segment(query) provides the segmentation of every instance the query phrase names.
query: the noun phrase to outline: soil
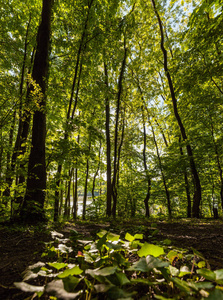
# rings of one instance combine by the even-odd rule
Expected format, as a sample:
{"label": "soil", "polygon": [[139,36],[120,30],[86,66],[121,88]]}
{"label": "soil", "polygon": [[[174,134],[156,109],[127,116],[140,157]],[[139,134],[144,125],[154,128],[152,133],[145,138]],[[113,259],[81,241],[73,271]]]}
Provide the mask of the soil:
{"label": "soil", "polygon": [[[168,222],[160,221],[155,224],[146,221],[141,223],[140,221],[117,223],[115,222],[99,224],[95,222],[69,224],[60,229],[56,229],[58,232],[63,233],[65,238],[69,237],[71,229],[74,229],[86,237],[94,235],[102,228],[124,234],[124,232],[135,233],[144,232],[145,239],[150,239],[150,234],[156,230],[152,227],[156,226],[158,230],[154,238],[158,240],[170,239],[174,246],[187,249],[194,248],[200,252],[209,262],[211,269],[219,269],[223,268],[223,236],[222,231],[223,225],[223,221],[211,221],[209,222],[181,220],[182,221]],[[27,297],[27,295],[14,287],[12,283],[22,281],[22,272],[30,265],[43,260],[41,256],[44,251],[45,246],[45,242],[50,242],[52,238],[49,230],[32,227],[22,231],[17,227],[12,228],[8,225],[2,225],[0,228],[0,299],[9,300],[17,300],[32,299]]]}

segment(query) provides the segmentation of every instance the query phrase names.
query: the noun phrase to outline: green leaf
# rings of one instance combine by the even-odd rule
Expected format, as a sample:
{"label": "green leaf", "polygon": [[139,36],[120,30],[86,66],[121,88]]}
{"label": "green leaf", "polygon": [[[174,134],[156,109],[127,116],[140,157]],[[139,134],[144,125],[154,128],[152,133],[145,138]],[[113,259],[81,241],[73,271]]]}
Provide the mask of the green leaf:
{"label": "green leaf", "polygon": [[107,293],[107,294],[110,300],[111,299],[120,299],[133,300],[132,296],[136,293],[131,293],[127,292],[124,290],[115,286],[111,288],[110,288]]}
{"label": "green leaf", "polygon": [[215,289],[212,293],[211,291],[210,295],[205,299],[210,300],[223,300],[223,292],[220,290],[216,288]]}
{"label": "green leaf", "polygon": [[125,285],[126,284],[130,283],[130,282],[125,273],[116,273],[116,275],[118,279],[121,286]]}
{"label": "green leaf", "polygon": [[135,239],[134,236],[130,235],[132,234],[126,233],[125,238],[127,240],[131,242]]}
{"label": "green leaf", "polygon": [[198,263],[198,268],[204,268],[206,264],[206,262],[205,261],[201,261],[199,262]]}
{"label": "green leaf", "polygon": [[178,252],[177,252],[173,250],[171,250],[167,255],[167,256],[171,263],[173,262],[176,257],[178,257]]}
{"label": "green leaf", "polygon": [[154,295],[156,299],[163,300],[173,300],[173,298],[168,298],[158,295]]}
{"label": "green leaf", "polygon": [[178,276],[181,277],[183,277],[185,275],[191,274],[191,273],[188,267],[187,266],[183,266],[180,268],[180,272]]}
{"label": "green leaf", "polygon": [[135,284],[139,284],[137,283],[142,284],[147,286],[150,285],[148,286],[156,285],[159,283],[157,282],[151,282],[147,279],[141,278],[137,278],[135,279],[131,279],[131,283]]}
{"label": "green leaf", "polygon": [[213,283],[205,281],[206,282],[192,282],[192,281],[188,283],[190,287],[191,287],[195,290],[197,291],[203,289],[212,289],[214,287]]}
{"label": "green leaf", "polygon": [[102,236],[97,243],[96,246],[98,250],[101,250],[102,246],[106,243],[107,239],[107,234],[108,234],[106,231],[105,235]]}
{"label": "green leaf", "polygon": [[143,234],[135,234],[134,237],[134,239],[143,239]]}
{"label": "green leaf", "polygon": [[214,271],[214,272],[216,276],[216,282],[219,284],[223,284],[223,269],[221,269]]}
{"label": "green leaf", "polygon": [[72,276],[68,276],[70,277],[67,277],[61,280],[63,280],[64,287],[67,292],[74,292],[75,289],[78,284],[82,279],[83,278],[79,278]]}
{"label": "green leaf", "polygon": [[147,256],[146,258],[142,258],[138,261],[133,264],[128,270],[132,270],[144,272],[148,272],[152,270],[154,268],[158,268],[156,269],[163,268],[169,266],[169,263],[161,260],[152,256]]}
{"label": "green leaf", "polygon": [[172,279],[171,279],[180,290],[184,292],[190,292],[191,289],[190,288],[189,284],[185,281],[181,280],[178,278],[173,277]]}
{"label": "green leaf", "polygon": [[106,242],[106,245],[109,249],[120,250],[122,249],[122,246],[120,245],[115,244],[110,242]]}
{"label": "green leaf", "polygon": [[59,278],[63,278],[67,277],[71,275],[78,275],[82,273],[84,271],[80,269],[79,266],[76,266],[70,269],[67,269],[62,273],[57,276]]}
{"label": "green leaf", "polygon": [[140,258],[141,257],[145,256],[146,257],[147,255],[151,255],[155,257],[157,257],[164,254],[165,253],[163,248],[159,246],[151,244],[145,243],[144,244],[141,249],[137,252]]}
{"label": "green leaf", "polygon": [[216,274],[212,271],[208,269],[202,268],[204,269],[199,269],[196,271],[198,275],[199,274],[201,276],[202,276],[207,279],[211,281],[215,281],[216,279]]}
{"label": "green leaf", "polygon": [[114,234],[109,232],[107,236],[107,240],[113,242],[118,241],[120,237],[120,235]]}
{"label": "green leaf", "polygon": [[108,233],[107,231],[102,229],[103,230],[99,230],[101,231],[96,234],[100,237],[98,238],[101,238]]}
{"label": "green leaf", "polygon": [[30,292],[35,293],[44,292],[44,286],[37,286],[31,285],[27,283],[23,282],[15,282],[14,284],[16,287],[17,288],[23,291],[24,292]]}
{"label": "green leaf", "polygon": [[153,231],[151,235],[154,236],[158,234],[159,233],[159,229],[157,229]]}
{"label": "green leaf", "polygon": [[50,295],[56,296],[58,299],[62,299],[69,300],[76,299],[82,293],[81,289],[79,292],[75,293],[70,293],[65,290],[63,281],[61,280],[54,280],[46,285],[46,292]]}
{"label": "green leaf", "polygon": [[163,244],[167,246],[171,245],[172,241],[169,239],[165,239],[164,241],[163,239]]}
{"label": "green leaf", "polygon": [[114,286],[113,284],[105,284],[101,283],[103,284],[98,284],[94,285],[94,287],[97,293],[106,293],[110,288]]}
{"label": "green leaf", "polygon": [[57,269],[58,270],[59,270],[67,266],[69,264],[65,263],[62,263],[55,262],[51,263],[48,263],[48,265]]}
{"label": "green leaf", "polygon": [[117,269],[116,265],[115,267],[106,267],[101,269],[99,268],[93,270],[91,269],[86,270],[85,273],[91,275],[92,277],[99,276],[107,276],[111,275],[115,273]]}

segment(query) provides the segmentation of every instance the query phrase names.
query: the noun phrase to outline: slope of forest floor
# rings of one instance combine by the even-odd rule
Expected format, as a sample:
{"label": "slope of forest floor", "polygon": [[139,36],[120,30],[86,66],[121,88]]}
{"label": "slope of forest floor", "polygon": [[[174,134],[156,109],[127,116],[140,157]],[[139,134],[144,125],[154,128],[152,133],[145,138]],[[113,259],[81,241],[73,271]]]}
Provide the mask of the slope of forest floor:
{"label": "slope of forest floor", "polygon": [[[153,242],[154,240],[159,241],[166,239],[170,239],[173,246],[187,249],[194,248],[200,252],[209,262],[211,269],[219,269],[223,268],[223,238],[222,229],[223,223],[221,220],[217,221],[200,221],[183,220],[170,222],[162,221],[149,222],[147,221],[121,221],[109,222],[105,221],[95,222],[87,222],[67,223],[62,227],[56,229],[58,232],[63,233],[65,237],[69,238],[70,230],[74,229],[85,237],[94,238],[96,234],[100,229],[104,229],[122,234],[128,232],[133,234],[138,233],[143,233],[146,240]],[[52,240],[49,229],[38,227],[28,227],[22,230],[21,228],[7,225],[0,225],[0,299],[9,300],[24,300],[27,296],[13,286],[13,282],[17,282],[22,280],[22,272],[30,265],[43,260],[41,256],[45,247],[45,243]],[[155,236],[150,236],[155,232]]]}

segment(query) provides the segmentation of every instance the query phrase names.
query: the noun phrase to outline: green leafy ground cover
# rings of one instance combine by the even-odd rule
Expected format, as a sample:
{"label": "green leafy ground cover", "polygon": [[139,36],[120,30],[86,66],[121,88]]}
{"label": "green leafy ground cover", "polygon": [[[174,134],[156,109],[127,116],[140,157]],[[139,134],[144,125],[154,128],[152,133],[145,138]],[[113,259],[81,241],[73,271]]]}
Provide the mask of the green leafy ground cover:
{"label": "green leafy ground cover", "polygon": [[223,299],[223,269],[212,271],[207,260],[197,250],[190,251],[174,247],[168,238],[158,242],[154,237],[157,233],[156,224],[151,224],[151,229],[149,237],[140,233],[127,232],[119,234],[104,229],[100,230],[92,240],[87,240],[77,231],[71,229],[69,240],[55,230],[51,232],[52,241],[46,244],[46,248],[42,256],[43,261],[29,266],[23,274],[23,282],[15,282],[15,286],[23,291],[32,294],[28,299],[82,299],[162,299],[211,299],[218,300]]}

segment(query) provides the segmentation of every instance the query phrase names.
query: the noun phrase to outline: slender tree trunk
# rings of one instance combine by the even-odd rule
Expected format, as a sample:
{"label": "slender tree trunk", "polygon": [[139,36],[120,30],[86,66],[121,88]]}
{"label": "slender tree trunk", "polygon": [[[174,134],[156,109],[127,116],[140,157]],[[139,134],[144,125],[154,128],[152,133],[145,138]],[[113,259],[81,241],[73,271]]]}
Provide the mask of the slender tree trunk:
{"label": "slender tree trunk", "polygon": [[147,193],[145,198],[144,201],[145,208],[146,212],[145,216],[148,218],[150,215],[149,206],[148,202],[149,203],[151,187],[151,179],[149,173],[148,175],[148,170],[146,156],[147,138],[145,119],[144,114],[143,108],[142,106],[142,110],[143,128],[143,159],[144,167],[147,183]]}
{"label": "slender tree trunk", "polygon": [[[44,214],[44,208],[46,185],[45,147],[46,127],[46,92],[47,84],[46,79],[48,75],[48,61],[50,42],[50,31],[52,8],[53,0],[43,0],[42,13],[41,17],[42,19],[38,30],[37,39],[37,46],[32,75],[33,79],[42,91],[37,95],[39,104],[39,108],[34,111],[33,119],[32,138],[32,145],[29,158],[28,171],[27,188],[24,200],[20,214],[21,218],[29,222],[41,221],[45,219]],[[35,89],[33,84],[29,89],[28,97],[32,97],[32,91]]]}
{"label": "slender tree trunk", "polygon": [[[188,178],[186,168],[184,167],[183,171],[184,175],[185,187],[187,199],[187,217],[190,218],[191,218],[191,202],[190,191]],[[184,156],[182,147],[181,146],[180,144],[180,153],[182,157]],[[179,141],[180,143],[181,141],[181,137]]]}
{"label": "slender tree trunk", "polygon": [[65,204],[64,217],[69,218],[70,216],[70,201],[71,187],[72,177],[74,172],[74,168],[73,167],[70,171],[69,169],[69,177],[67,185],[67,193],[65,201]]}
{"label": "slender tree trunk", "polygon": [[[73,204],[73,217],[75,221],[77,219],[78,203],[78,170],[76,166],[75,171],[75,182],[74,189]],[[78,145],[80,141],[80,136],[78,135],[77,140]]]}
{"label": "slender tree trunk", "polygon": [[[87,195],[88,182],[89,170],[89,158],[87,158],[86,170],[85,183],[84,193],[83,202],[83,206],[82,219],[85,220],[86,215],[86,211]],[[88,149],[90,153],[91,145],[91,141],[89,144],[89,148]]]}
{"label": "slender tree trunk", "polygon": [[118,144],[118,128],[119,120],[120,106],[122,90],[123,87],[122,84],[123,79],[125,70],[127,53],[127,49],[124,41],[124,55],[121,68],[118,84],[118,88],[117,105],[116,109],[115,128],[115,132],[114,151],[113,177],[112,184],[112,193],[113,201],[112,214],[115,219],[116,214],[117,200],[117,185],[116,187],[117,181],[117,162],[118,156],[117,158]]}
{"label": "slender tree trunk", "polygon": [[156,149],[160,169],[163,182],[165,190],[167,201],[167,205],[169,218],[173,217],[172,216],[171,204],[169,191],[167,185],[165,176],[162,165],[161,158],[159,153],[159,149],[157,143],[155,133],[152,125],[150,121],[151,131],[152,129],[153,138]]}
{"label": "slender tree trunk", "polygon": [[99,160],[98,165],[96,171],[94,175],[92,189],[92,199],[95,203],[95,197],[94,190],[95,192],[96,179],[98,175],[100,167],[101,161],[101,142],[100,140],[99,155]]}
{"label": "slender tree trunk", "polygon": [[[107,95],[105,100],[106,114],[106,123],[105,121],[106,127],[106,150],[107,170],[107,197],[106,214],[109,218],[111,216],[112,210],[112,195],[111,170],[111,151],[110,132],[110,109],[109,98]],[[108,76],[107,67],[106,63],[104,63],[105,81],[106,91],[106,95],[108,92]]]}
{"label": "slender tree trunk", "polygon": [[171,76],[168,67],[168,61],[167,52],[164,45],[164,37],[163,26],[158,12],[156,8],[155,0],[151,0],[159,25],[161,37],[161,49],[163,53],[164,63],[164,69],[166,77],[168,81],[169,88],[171,95],[175,117],[178,123],[179,128],[184,142],[185,140],[186,142],[186,147],[189,160],[192,174],[194,182],[194,196],[193,201],[192,216],[198,218],[199,218],[200,211],[201,195],[201,188],[200,179],[197,170],[193,155],[192,149],[188,141],[185,129],[180,116],[178,112],[177,101],[175,94],[175,93]]}
{"label": "slender tree trunk", "polygon": [[214,133],[214,129],[212,119],[211,122],[211,133],[214,146],[215,155],[218,168],[219,172],[220,182],[220,193],[221,205],[223,211],[223,173],[220,160],[218,148],[217,144],[215,140]]}
{"label": "slender tree trunk", "polygon": [[78,203],[78,170],[79,169],[75,168],[75,173],[74,186],[74,190],[73,205],[73,217],[75,221],[77,219]]}

